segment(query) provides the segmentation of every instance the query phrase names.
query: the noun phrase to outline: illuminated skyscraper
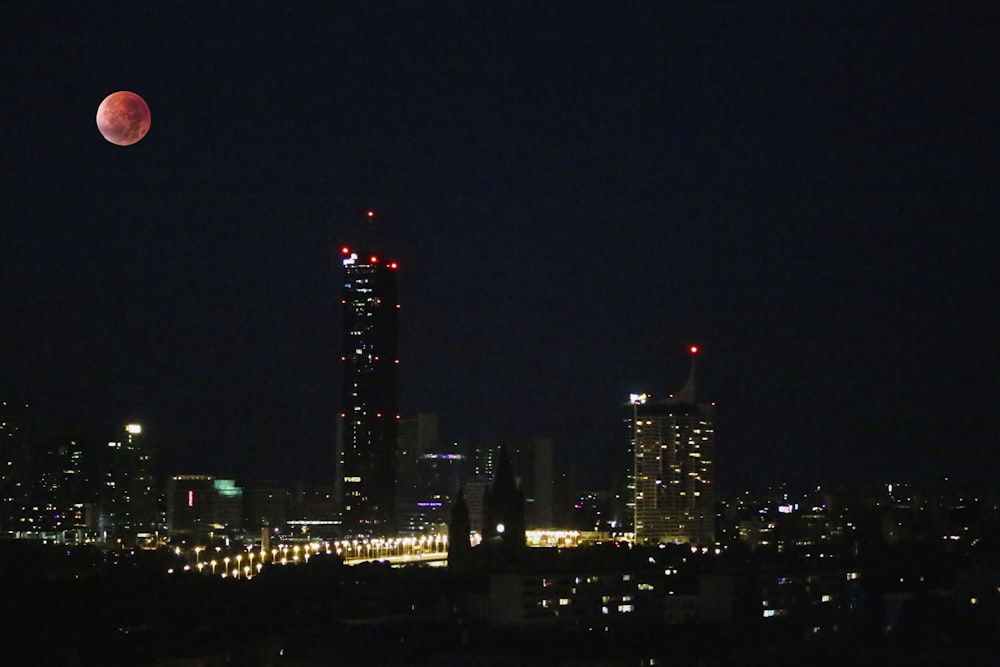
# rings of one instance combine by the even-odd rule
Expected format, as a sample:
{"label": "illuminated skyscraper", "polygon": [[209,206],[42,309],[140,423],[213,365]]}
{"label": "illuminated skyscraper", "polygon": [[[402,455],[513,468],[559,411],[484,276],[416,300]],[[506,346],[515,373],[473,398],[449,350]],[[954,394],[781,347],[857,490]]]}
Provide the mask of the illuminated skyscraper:
{"label": "illuminated skyscraper", "polygon": [[695,398],[695,359],[698,349],[692,346],[691,374],[687,383],[678,393],[655,401],[645,394],[632,394],[624,420],[629,455],[628,498],[636,541],[642,543],[653,542],[711,544],[715,537],[715,521],[713,484],[714,470],[714,406],[697,404]]}
{"label": "illuminated skyscraper", "polygon": [[344,271],[343,311],[342,393],[343,407],[338,428],[337,475],[337,497],[343,512],[345,530],[350,534],[387,535],[394,533],[397,430],[398,300],[395,262],[386,261],[372,253],[360,252],[344,247],[341,252]]}
{"label": "illuminated skyscraper", "polygon": [[103,454],[104,469],[101,493],[100,529],[105,540],[116,540],[128,545],[146,543],[153,539],[162,522],[156,478],[156,460],[155,451],[146,440],[141,424],[132,423],[125,426],[122,432],[124,436],[108,442]]}

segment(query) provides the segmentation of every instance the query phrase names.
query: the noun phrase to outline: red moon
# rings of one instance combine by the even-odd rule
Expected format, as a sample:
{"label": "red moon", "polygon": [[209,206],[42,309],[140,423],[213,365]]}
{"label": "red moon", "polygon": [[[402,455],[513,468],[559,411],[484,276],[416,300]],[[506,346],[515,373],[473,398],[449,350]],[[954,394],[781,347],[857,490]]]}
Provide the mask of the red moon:
{"label": "red moon", "polygon": [[142,139],[149,130],[151,122],[150,110],[144,99],[136,93],[128,91],[118,91],[107,96],[100,104],[97,113],[96,121],[100,132],[106,140],[116,145],[125,146],[133,145]]}

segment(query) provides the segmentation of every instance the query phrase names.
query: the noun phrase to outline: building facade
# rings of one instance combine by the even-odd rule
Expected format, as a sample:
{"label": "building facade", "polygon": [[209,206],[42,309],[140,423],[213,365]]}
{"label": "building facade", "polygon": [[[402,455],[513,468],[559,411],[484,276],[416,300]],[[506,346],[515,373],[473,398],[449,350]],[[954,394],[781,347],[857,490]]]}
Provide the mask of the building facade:
{"label": "building facade", "polygon": [[342,512],[345,532],[355,535],[387,535],[395,533],[396,458],[398,423],[397,403],[398,319],[397,264],[369,252],[357,252],[345,246],[342,250],[343,279],[342,397],[343,405],[338,426],[336,493]]}

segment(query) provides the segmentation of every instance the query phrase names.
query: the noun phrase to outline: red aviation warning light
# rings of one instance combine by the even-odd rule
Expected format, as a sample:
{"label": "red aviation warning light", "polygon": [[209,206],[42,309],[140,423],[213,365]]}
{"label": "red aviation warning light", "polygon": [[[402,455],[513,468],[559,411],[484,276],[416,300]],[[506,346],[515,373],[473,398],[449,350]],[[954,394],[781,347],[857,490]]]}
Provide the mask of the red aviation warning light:
{"label": "red aviation warning light", "polygon": [[369,219],[373,218],[375,214],[374,210],[370,209],[368,210],[367,210],[366,214]]}
{"label": "red aviation warning light", "polygon": [[346,246],[342,246],[341,251],[342,255],[348,255],[350,252],[350,248]]}
{"label": "red aviation warning light", "polygon": [[698,346],[694,345],[691,345],[689,349],[690,354],[694,355],[698,354],[699,350]]}

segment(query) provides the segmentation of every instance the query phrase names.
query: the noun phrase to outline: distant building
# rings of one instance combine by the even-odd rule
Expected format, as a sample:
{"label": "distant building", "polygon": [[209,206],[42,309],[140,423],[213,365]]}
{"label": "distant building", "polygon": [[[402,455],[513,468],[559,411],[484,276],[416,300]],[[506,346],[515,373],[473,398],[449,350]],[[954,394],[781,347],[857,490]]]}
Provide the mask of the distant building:
{"label": "distant building", "polygon": [[530,529],[541,528],[550,528],[554,526],[554,483],[553,460],[553,440],[547,437],[536,437],[515,443],[511,457],[517,479],[524,495],[526,527]]}
{"label": "distant building", "polygon": [[0,404],[0,528],[5,534],[16,535],[21,529],[23,512],[30,502],[31,474],[31,435],[29,406],[22,403],[9,403],[5,401]]}
{"label": "distant building", "polygon": [[397,524],[398,532],[406,534],[433,532],[439,530],[448,523],[452,499],[461,482],[466,457],[454,450],[445,452],[438,444],[438,419],[436,414],[420,413],[399,420],[396,499]]}
{"label": "distant building", "polygon": [[714,469],[714,407],[697,404],[695,398],[695,357],[698,349],[693,347],[691,370],[688,382],[678,393],[656,401],[645,394],[633,394],[624,418],[630,470],[627,496],[632,512],[632,527],[637,543],[712,543],[715,539],[715,515],[713,485]]}
{"label": "distant building", "polygon": [[485,532],[484,523],[484,509],[483,500],[487,490],[495,477],[500,448],[489,446],[478,445],[465,447],[467,452],[465,469],[467,476],[463,477],[462,486],[464,490],[464,496],[468,511],[472,530],[481,534]]}
{"label": "distant building", "polygon": [[284,530],[290,518],[291,499],[292,495],[286,483],[275,480],[244,480],[240,482],[243,492],[243,525],[249,534],[255,534],[265,525],[276,529],[280,532]]}
{"label": "distant building", "polygon": [[336,481],[338,499],[343,509],[344,530],[353,535],[389,535],[395,533],[395,518],[397,426],[398,300],[396,272],[398,265],[371,252],[355,251],[344,246],[342,250],[343,277],[343,405],[338,428],[337,468]]}
{"label": "distant building", "polygon": [[80,542],[92,537],[91,531],[96,525],[96,496],[94,485],[96,466],[93,442],[75,434],[42,434],[32,429],[30,405],[3,403],[0,407],[0,534],[9,537],[64,542]]}
{"label": "distant building", "polygon": [[241,533],[243,517],[243,490],[234,480],[218,479],[210,475],[175,475],[167,480],[167,524],[171,537],[175,541],[186,538],[205,543],[221,542],[233,534]]}
{"label": "distant building", "polygon": [[452,499],[461,482],[461,470],[464,459],[461,454],[437,453],[425,453],[409,465],[413,477],[408,476],[405,491],[399,496],[399,532],[404,533],[426,533],[439,531],[448,523]]}
{"label": "distant building", "polygon": [[140,424],[133,423],[123,426],[122,437],[109,441],[103,451],[102,460],[104,471],[102,479],[99,527],[103,541],[117,543],[123,546],[150,544],[163,526],[163,522],[158,485],[156,453],[148,441]]}
{"label": "distant building", "polygon": [[573,504],[574,513],[572,523],[573,528],[584,531],[602,531],[611,532],[619,527],[612,525],[612,501],[611,494],[606,491],[590,491],[580,495]]}
{"label": "distant building", "polygon": [[483,474],[477,474],[463,484],[465,502],[471,528],[475,532],[482,534],[484,531],[484,505],[483,500],[490,483],[490,478]]}
{"label": "distant building", "polygon": [[73,435],[56,435],[35,438],[32,448],[32,454],[30,502],[22,516],[33,532],[40,536],[61,542],[78,543],[88,539],[95,524],[96,505],[93,484],[94,453],[92,443]]}

